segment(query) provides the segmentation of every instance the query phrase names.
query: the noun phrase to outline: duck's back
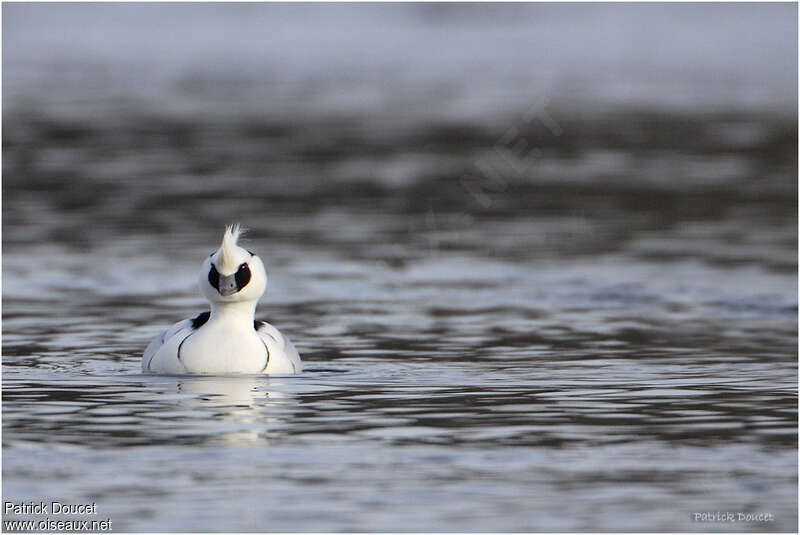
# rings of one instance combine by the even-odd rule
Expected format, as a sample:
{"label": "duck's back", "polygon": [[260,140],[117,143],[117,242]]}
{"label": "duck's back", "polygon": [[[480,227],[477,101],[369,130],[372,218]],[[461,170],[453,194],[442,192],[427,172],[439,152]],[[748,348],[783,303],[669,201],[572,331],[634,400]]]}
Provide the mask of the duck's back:
{"label": "duck's back", "polygon": [[192,319],[186,319],[175,324],[150,343],[143,354],[142,363],[142,371],[147,372],[170,374],[184,374],[188,372],[177,357],[180,342],[194,331]]}
{"label": "duck's back", "polygon": [[278,329],[266,322],[262,321],[255,321],[256,332],[266,346],[269,352],[269,362],[265,373],[274,374],[292,374],[302,372],[302,362],[298,352],[289,338],[281,333]]}

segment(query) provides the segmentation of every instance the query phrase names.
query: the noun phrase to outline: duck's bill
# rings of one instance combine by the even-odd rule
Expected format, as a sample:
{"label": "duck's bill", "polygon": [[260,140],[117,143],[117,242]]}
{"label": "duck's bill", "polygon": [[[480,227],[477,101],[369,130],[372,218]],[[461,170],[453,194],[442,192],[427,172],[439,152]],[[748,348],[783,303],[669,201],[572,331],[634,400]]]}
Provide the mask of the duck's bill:
{"label": "duck's bill", "polygon": [[218,288],[218,292],[223,296],[229,296],[237,293],[240,289],[235,278],[235,274],[227,276],[220,276],[219,281]]}

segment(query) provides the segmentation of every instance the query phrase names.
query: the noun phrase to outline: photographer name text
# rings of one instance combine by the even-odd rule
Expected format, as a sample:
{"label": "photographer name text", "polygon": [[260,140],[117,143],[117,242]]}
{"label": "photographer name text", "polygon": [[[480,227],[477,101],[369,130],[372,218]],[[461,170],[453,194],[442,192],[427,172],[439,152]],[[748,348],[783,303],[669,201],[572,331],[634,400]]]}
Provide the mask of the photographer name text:
{"label": "photographer name text", "polygon": [[750,523],[757,522],[774,522],[774,515],[769,512],[763,512],[757,513],[749,512],[727,511],[717,511],[715,512],[696,512],[692,513],[692,519],[696,522],[715,522],[726,523],[745,522]]}
{"label": "photographer name text", "polygon": [[57,501],[40,502],[3,502],[3,509],[4,515],[26,516],[46,516],[46,519],[34,520],[3,520],[3,531],[112,531],[112,519],[87,519],[63,518],[67,515],[73,516],[97,516],[97,503],[65,503]]}
{"label": "photographer name text", "polygon": [[30,502],[24,503],[4,502],[4,514],[27,515],[46,515],[51,514],[56,515],[60,514],[69,515],[97,515],[97,507],[96,503],[84,504],[67,504],[55,501],[49,502]]}

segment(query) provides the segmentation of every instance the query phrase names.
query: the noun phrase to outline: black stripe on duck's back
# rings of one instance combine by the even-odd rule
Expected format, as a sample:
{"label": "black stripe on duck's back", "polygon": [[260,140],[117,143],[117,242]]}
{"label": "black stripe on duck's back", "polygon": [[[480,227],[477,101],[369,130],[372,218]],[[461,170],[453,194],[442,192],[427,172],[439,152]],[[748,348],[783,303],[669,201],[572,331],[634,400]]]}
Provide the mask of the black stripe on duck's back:
{"label": "black stripe on duck's back", "polygon": [[191,320],[192,324],[192,330],[196,330],[203,326],[210,318],[210,312],[203,312]]}
{"label": "black stripe on duck's back", "polygon": [[254,320],[254,328],[257,332],[259,330],[262,325],[268,324],[268,321]]}
{"label": "black stripe on duck's back", "polygon": [[[191,320],[191,325],[193,330],[196,330],[203,326],[210,318],[210,312],[203,312]],[[258,331],[261,326],[268,322],[258,320],[254,320],[254,330]]]}

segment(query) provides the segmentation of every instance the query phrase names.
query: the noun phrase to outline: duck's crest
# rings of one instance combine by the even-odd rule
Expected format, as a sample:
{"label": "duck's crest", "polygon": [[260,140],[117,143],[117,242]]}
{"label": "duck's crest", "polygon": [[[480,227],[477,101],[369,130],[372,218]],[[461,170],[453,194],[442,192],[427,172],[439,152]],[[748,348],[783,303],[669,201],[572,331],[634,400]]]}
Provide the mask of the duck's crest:
{"label": "duck's crest", "polygon": [[237,267],[236,262],[236,256],[237,244],[239,237],[245,232],[237,222],[236,224],[226,226],[226,228],[219,251],[218,266],[223,273],[230,273],[235,272]]}

